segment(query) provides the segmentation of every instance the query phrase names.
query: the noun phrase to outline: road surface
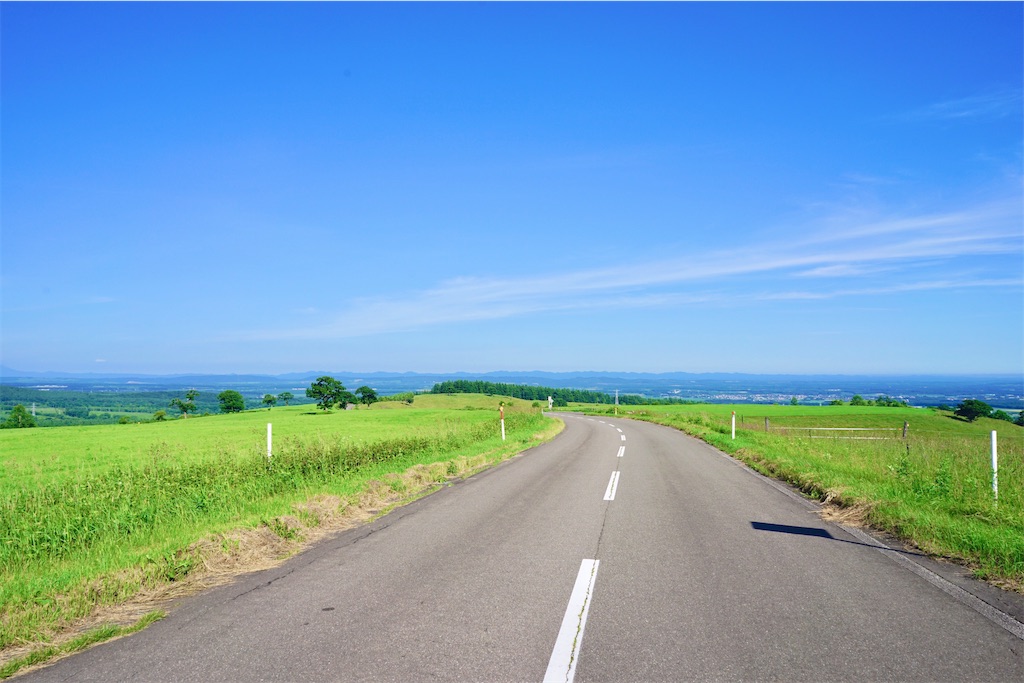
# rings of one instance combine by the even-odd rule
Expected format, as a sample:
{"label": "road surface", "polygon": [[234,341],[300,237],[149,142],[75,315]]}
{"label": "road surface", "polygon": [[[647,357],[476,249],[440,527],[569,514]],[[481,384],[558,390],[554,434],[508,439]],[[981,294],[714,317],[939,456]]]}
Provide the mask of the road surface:
{"label": "road surface", "polygon": [[166,618],[134,636],[107,643],[24,676],[25,681],[561,681],[814,680],[1024,681],[1024,643],[1019,599],[979,585],[976,593],[1017,616],[1015,620],[917,568],[919,558],[875,549],[870,538],[821,521],[810,504],[696,440],[666,427],[621,419],[565,415],[566,429],[558,438],[515,459],[324,542],[275,569],[257,573],[185,601]]}

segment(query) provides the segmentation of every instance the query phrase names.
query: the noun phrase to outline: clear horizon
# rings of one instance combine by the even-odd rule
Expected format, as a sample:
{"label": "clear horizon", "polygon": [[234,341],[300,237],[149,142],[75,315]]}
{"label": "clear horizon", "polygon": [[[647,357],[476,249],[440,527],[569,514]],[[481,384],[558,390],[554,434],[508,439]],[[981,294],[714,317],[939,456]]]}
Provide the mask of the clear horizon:
{"label": "clear horizon", "polygon": [[[402,375],[445,376],[456,377],[460,375],[530,375],[539,374],[562,375],[608,375],[612,377],[625,377],[632,374],[647,375],[714,375],[815,377],[857,378],[861,377],[884,378],[923,378],[927,377],[948,378],[1020,378],[1024,390],[1024,379],[1017,373],[923,373],[903,374],[849,373],[767,373],[720,371],[691,372],[683,370],[655,372],[583,369],[554,371],[532,370],[513,370],[497,369],[477,371],[456,370],[425,372],[413,370],[356,370],[341,368],[324,368],[311,370],[286,371],[279,373],[248,373],[230,372],[214,373],[188,372],[162,373],[85,371],[80,373],[60,370],[30,370],[0,366],[0,377],[15,376],[36,379],[52,376],[59,378],[63,376],[92,375],[103,377],[145,377],[162,378],[182,376],[209,376],[213,377],[252,376],[281,377],[291,375],[311,376],[323,373],[342,375]],[[12,372],[25,374],[12,376]]]}
{"label": "clear horizon", "polygon": [[368,3],[2,3],[0,28],[2,252],[0,256],[0,363],[22,371],[124,374],[285,374],[307,367],[350,367],[352,372],[587,372],[579,367],[618,368],[611,372],[881,375],[1024,375],[1024,200],[1022,158],[1024,7],[1019,3]]}

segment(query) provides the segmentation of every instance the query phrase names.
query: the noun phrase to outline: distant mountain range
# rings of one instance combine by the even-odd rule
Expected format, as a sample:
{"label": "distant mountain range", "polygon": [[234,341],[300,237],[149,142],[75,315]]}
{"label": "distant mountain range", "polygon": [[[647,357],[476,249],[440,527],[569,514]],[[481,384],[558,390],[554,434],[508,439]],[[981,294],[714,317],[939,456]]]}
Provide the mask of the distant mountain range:
{"label": "distant mountain range", "polygon": [[152,391],[191,388],[211,391],[232,388],[249,393],[276,393],[304,388],[317,377],[330,374],[351,389],[366,384],[383,394],[429,390],[435,383],[455,379],[478,379],[494,382],[638,394],[653,397],[673,397],[711,402],[748,403],[787,402],[795,395],[803,403],[825,402],[838,398],[847,400],[856,393],[868,398],[883,394],[903,399],[915,405],[951,404],[967,398],[978,398],[998,407],[1024,408],[1024,377],[1017,375],[811,375],[682,372],[652,373],[600,371],[556,372],[530,371],[456,372],[452,373],[311,371],[271,375],[249,374],[182,374],[172,375],[50,372],[26,372],[0,366],[0,384],[11,386],[61,389],[75,391]]}

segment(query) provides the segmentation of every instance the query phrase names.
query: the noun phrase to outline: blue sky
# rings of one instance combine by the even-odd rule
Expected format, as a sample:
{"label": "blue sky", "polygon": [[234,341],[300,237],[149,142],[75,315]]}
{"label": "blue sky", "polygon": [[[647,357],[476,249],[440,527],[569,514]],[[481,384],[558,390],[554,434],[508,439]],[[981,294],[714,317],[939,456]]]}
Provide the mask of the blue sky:
{"label": "blue sky", "polygon": [[2,102],[2,341],[0,362],[16,369],[85,372],[193,372],[578,370],[803,373],[1024,373],[1024,221],[1022,217],[1022,5],[1018,3],[695,4],[3,3],[0,7]]}

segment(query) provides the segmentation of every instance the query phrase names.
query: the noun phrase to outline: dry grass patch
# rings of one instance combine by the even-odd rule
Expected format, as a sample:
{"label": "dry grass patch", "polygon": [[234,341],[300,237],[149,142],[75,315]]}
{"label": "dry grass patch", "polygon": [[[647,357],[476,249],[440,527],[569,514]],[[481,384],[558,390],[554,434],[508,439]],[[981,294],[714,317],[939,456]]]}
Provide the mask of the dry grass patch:
{"label": "dry grass patch", "polygon": [[[399,474],[386,475],[380,480],[369,481],[362,492],[348,497],[320,494],[293,506],[294,515],[284,515],[265,521],[257,527],[237,529],[203,538],[176,554],[175,560],[188,568],[182,575],[168,582],[155,567],[140,567],[95,579],[55,599],[69,614],[68,606],[78,603],[80,609],[92,605],[82,617],[58,622],[36,640],[0,650],[0,670],[41,650],[60,650],[85,634],[112,627],[130,627],[145,619],[154,620],[154,613],[163,614],[181,599],[210,588],[226,584],[245,574],[272,568],[326,537],[363,524],[392,509],[431,491],[450,479],[468,476],[488,466],[494,460],[485,454],[429,464],[418,464]],[[3,614],[2,619],[32,619],[38,615],[23,612],[19,615]],[[46,658],[46,664],[72,652],[63,652]],[[41,663],[16,669],[22,671],[40,667]],[[97,604],[96,595],[104,595],[103,604]],[[47,610],[45,605],[27,611]]]}
{"label": "dry grass patch", "polygon": [[[419,448],[417,458],[445,457],[439,462],[415,465],[398,474],[377,474],[375,480],[366,482],[358,492],[335,495],[311,492],[330,484],[320,481],[312,482],[308,499],[292,505],[287,514],[270,513],[257,524],[208,535],[175,552],[160,547],[140,548],[133,568],[103,573],[63,590],[62,594],[42,593],[32,599],[12,600],[0,611],[0,679],[103,641],[143,627],[160,617],[182,598],[231,581],[244,574],[273,567],[325,537],[365,523],[394,508],[423,496],[452,479],[466,477],[492,466],[559,433],[565,424],[554,419],[531,438],[514,438],[516,419],[532,430],[539,416],[513,413],[508,416],[513,438],[482,453],[460,454],[460,450],[475,450],[483,446],[479,429],[460,438],[440,436],[427,448],[394,440],[354,450],[342,444],[340,455],[356,457],[360,466],[373,467],[384,460],[408,456],[406,450]],[[336,461],[337,455],[313,450],[309,462]],[[210,492],[208,482],[189,492]],[[274,480],[260,472],[256,483]],[[338,475],[332,483],[345,485],[345,476]],[[380,454],[374,448],[391,448],[396,452]],[[276,463],[287,463],[285,450]]]}
{"label": "dry grass patch", "polygon": [[863,503],[849,505],[840,504],[830,501],[821,503],[819,514],[823,520],[845,526],[861,528],[871,528],[868,519],[873,506]]}

